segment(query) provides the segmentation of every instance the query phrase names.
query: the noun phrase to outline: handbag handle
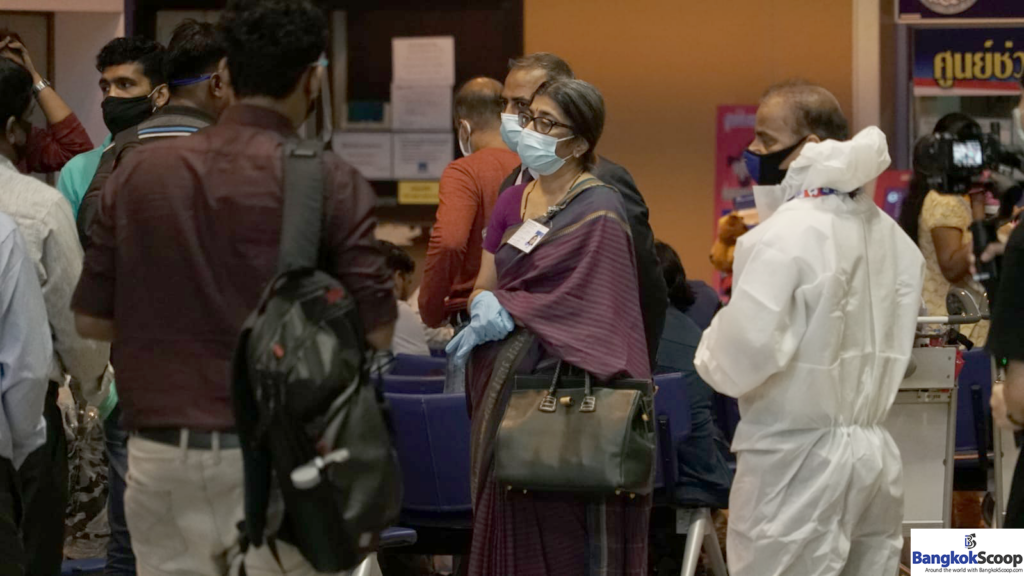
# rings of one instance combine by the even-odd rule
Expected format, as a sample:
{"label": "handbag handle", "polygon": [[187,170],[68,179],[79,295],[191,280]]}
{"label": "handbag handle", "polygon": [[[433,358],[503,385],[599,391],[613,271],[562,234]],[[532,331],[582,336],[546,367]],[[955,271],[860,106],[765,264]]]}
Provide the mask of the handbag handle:
{"label": "handbag handle", "polygon": [[[537,409],[542,412],[551,413],[556,412],[558,403],[556,399],[557,390],[561,375],[563,362],[559,360],[547,394],[542,400]],[[580,412],[589,413],[596,411],[596,399],[593,395],[592,384],[592,378],[589,372],[584,371],[584,378],[585,384],[584,397],[579,409]],[[560,400],[567,408],[571,407],[572,403],[571,397],[566,396]]]}

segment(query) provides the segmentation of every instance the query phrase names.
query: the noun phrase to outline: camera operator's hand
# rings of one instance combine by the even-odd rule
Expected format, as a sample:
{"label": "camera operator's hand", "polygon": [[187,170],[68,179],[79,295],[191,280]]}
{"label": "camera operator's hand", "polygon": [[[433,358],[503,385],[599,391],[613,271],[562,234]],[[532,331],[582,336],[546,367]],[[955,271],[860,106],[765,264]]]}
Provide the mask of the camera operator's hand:
{"label": "camera operator's hand", "polygon": [[974,221],[980,221],[985,220],[986,216],[985,212],[986,200],[986,194],[984,190],[973,190],[970,194],[972,213],[972,217]]}
{"label": "camera operator's hand", "polygon": [[[1007,246],[1000,242],[993,242],[988,245],[981,255],[981,261],[985,263],[993,261],[994,259],[1003,255]],[[976,275],[978,273],[976,264],[977,260],[976,256],[972,253],[968,256],[970,264],[970,271],[972,275]]]}

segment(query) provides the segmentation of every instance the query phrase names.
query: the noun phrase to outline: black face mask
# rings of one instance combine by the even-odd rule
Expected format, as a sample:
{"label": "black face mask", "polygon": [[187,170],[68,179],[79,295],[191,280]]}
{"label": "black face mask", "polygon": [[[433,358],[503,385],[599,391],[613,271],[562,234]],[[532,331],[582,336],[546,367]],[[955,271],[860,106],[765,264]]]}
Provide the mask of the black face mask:
{"label": "black face mask", "polygon": [[104,99],[101,104],[104,122],[110,132],[115,135],[123,130],[136,125],[150,117],[153,113],[153,104],[148,95],[130,98],[114,97],[109,96]]}
{"label": "black face mask", "polygon": [[772,186],[781,184],[785,178],[787,170],[780,167],[787,157],[801,145],[806,139],[806,137],[799,140],[791,146],[771,153],[759,154],[747,149],[743,154],[744,162],[751,177],[759,186]]}

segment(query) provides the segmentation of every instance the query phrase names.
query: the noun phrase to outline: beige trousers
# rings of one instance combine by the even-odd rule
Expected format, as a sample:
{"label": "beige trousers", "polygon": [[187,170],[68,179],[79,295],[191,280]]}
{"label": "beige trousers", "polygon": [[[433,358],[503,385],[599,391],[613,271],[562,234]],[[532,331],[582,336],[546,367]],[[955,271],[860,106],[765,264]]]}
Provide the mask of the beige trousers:
{"label": "beige trousers", "polygon": [[280,565],[266,546],[250,549],[243,560],[238,547],[238,523],[243,519],[244,491],[242,454],[240,449],[218,449],[204,450],[176,447],[134,436],[129,439],[129,468],[125,498],[125,513],[140,576],[160,576],[183,575],[224,576],[236,573],[244,560],[247,576],[279,575],[296,576],[315,575],[315,571],[295,548],[283,542],[276,542]]}

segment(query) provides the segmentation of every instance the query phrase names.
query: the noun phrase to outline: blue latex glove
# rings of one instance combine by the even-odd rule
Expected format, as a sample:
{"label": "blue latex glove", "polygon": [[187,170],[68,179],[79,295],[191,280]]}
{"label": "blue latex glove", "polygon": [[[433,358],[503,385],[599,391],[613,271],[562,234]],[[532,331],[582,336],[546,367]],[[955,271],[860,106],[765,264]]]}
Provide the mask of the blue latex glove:
{"label": "blue latex glove", "polygon": [[477,346],[484,343],[503,339],[514,329],[515,325],[510,315],[500,304],[492,292],[486,291],[481,293],[473,299],[471,307],[471,320],[469,325],[455,336],[446,347],[446,352],[454,364],[460,366],[464,365],[470,352]]}

